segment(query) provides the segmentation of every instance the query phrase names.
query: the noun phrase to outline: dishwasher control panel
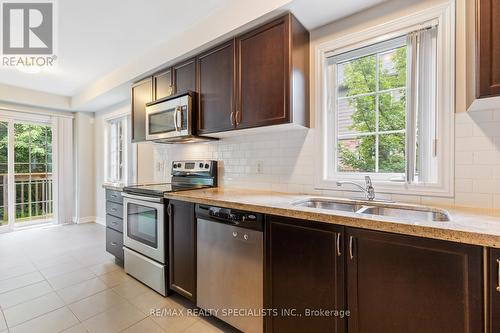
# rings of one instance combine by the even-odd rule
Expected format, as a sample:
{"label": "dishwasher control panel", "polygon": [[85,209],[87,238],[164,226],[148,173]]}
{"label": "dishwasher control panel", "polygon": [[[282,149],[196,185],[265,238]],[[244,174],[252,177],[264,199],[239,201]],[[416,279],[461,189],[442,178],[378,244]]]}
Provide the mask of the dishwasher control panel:
{"label": "dishwasher control panel", "polygon": [[198,218],[205,218],[212,219],[218,222],[223,223],[235,225],[245,228],[259,230],[263,230],[263,224],[264,218],[263,214],[243,211],[227,208],[218,207],[212,206],[200,205],[196,205],[196,213]]}

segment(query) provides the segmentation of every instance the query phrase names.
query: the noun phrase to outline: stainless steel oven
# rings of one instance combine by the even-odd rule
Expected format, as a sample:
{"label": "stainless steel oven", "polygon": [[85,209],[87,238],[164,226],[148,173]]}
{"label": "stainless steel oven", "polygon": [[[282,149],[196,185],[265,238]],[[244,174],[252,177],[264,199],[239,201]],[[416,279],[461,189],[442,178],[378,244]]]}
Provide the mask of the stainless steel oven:
{"label": "stainless steel oven", "polygon": [[165,227],[165,206],[164,199],[160,197],[140,196],[124,192],[123,194],[124,224],[123,231],[124,229],[124,251],[125,271],[161,294],[167,296],[167,249]]}
{"label": "stainless steel oven", "polygon": [[152,141],[159,141],[172,138],[189,136],[193,134],[193,99],[194,95],[191,91],[182,94],[155,102],[147,104],[146,109],[146,139]]}
{"label": "stainless steel oven", "polygon": [[139,196],[123,193],[124,201],[124,245],[130,249],[134,250],[160,263],[165,264],[166,260],[165,233],[165,205],[162,198],[157,197]]}

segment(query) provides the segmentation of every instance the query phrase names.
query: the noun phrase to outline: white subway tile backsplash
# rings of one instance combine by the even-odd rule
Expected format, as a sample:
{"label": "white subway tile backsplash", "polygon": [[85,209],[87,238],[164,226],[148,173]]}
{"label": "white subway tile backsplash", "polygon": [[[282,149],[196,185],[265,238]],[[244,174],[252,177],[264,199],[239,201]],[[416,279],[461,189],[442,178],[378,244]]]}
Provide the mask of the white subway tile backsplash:
{"label": "white subway tile backsplash", "polygon": [[463,151],[489,151],[493,150],[494,145],[493,144],[493,138],[484,136],[477,137],[466,137],[456,138],[456,151],[460,152]]}
{"label": "white subway tile backsplash", "polygon": [[[219,186],[278,191],[342,197],[360,197],[360,192],[318,189],[314,186],[318,151],[316,137],[317,129],[240,135],[202,144],[178,145],[155,145],[155,161],[162,161],[167,166],[163,172],[155,174],[158,181],[169,181],[168,167],[174,159],[214,159],[219,161]],[[455,205],[486,208],[500,208],[500,143],[500,109],[455,114],[455,196],[451,198],[419,196],[397,195],[377,193],[377,197],[406,202],[428,204]]]}

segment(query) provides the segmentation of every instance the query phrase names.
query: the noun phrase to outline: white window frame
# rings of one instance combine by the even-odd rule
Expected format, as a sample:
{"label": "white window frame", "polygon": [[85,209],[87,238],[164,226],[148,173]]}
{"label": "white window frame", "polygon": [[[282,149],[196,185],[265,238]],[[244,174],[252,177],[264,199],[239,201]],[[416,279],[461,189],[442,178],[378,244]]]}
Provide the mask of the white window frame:
{"label": "white window frame", "polygon": [[[118,115],[104,119],[104,137],[105,145],[104,154],[105,182],[110,183],[128,183],[132,181],[131,172],[132,167],[130,158],[132,149],[130,139],[130,135],[131,131],[130,126],[130,116],[128,115]],[[120,120],[122,127],[123,155],[121,179],[111,179],[110,170],[110,138],[111,122],[116,122]]]}
{"label": "white window frame", "polygon": [[316,90],[315,101],[317,113],[316,126],[319,130],[317,155],[320,159],[317,168],[315,183],[317,189],[339,190],[336,181],[340,180],[363,181],[365,174],[361,173],[357,174],[352,173],[347,175],[333,174],[335,159],[335,134],[331,129],[336,128],[332,105],[335,101],[329,99],[329,93],[328,70],[333,70],[328,65],[328,58],[340,54],[401,36],[408,33],[428,26],[432,23],[438,25],[437,44],[437,92],[436,107],[438,128],[437,135],[437,150],[439,158],[438,182],[432,184],[396,182],[387,181],[387,176],[369,174],[373,179],[377,192],[395,194],[429,195],[442,196],[453,196],[454,190],[454,119],[455,97],[455,1],[451,0],[447,2],[404,17],[399,18],[368,29],[340,37],[321,44],[315,47],[315,80]]}

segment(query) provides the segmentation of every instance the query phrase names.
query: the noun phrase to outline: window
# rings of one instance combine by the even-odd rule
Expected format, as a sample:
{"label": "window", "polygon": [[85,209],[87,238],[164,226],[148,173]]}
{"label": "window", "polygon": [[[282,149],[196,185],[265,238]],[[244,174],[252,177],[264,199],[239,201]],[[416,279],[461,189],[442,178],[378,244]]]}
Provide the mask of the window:
{"label": "window", "polygon": [[107,140],[107,176],[106,178],[108,182],[127,182],[128,178],[128,141],[128,117],[122,117],[118,118],[107,120],[107,128],[106,132]]}
{"label": "window", "polygon": [[404,18],[388,23],[386,27],[377,27],[366,33],[353,34],[319,46],[319,55],[323,58],[324,70],[319,72],[323,88],[320,98],[325,98],[318,104],[323,105],[323,111],[318,121],[322,132],[322,170],[317,174],[322,178],[316,181],[319,188],[336,188],[335,181],[344,179],[361,181],[368,174],[377,184],[377,190],[390,193],[417,193],[451,195],[453,178],[450,159],[453,155],[454,66],[452,14],[454,10],[450,4],[410,18]]}

